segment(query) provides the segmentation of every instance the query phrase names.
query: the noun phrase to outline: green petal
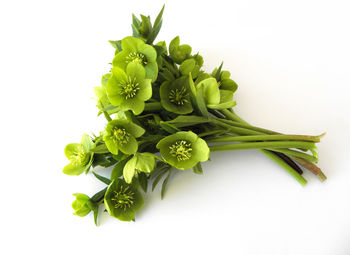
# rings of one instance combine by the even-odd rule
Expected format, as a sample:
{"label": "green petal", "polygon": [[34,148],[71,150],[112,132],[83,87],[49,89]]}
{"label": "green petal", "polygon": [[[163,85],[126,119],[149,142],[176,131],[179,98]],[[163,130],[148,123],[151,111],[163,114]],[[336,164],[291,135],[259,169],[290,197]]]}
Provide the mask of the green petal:
{"label": "green petal", "polygon": [[130,36],[123,38],[121,42],[121,43],[123,51],[136,52],[140,50],[145,43],[140,39]]}
{"label": "green petal", "polygon": [[141,99],[139,100],[145,101],[149,100],[152,96],[152,90],[151,79],[144,79],[139,85],[140,90],[138,92],[136,96],[136,98]]}
{"label": "green petal", "polygon": [[126,50],[122,50],[124,51],[119,52],[114,58],[112,62],[112,64],[114,67],[118,67],[125,70],[125,69],[127,65],[127,57],[130,53],[130,51]]}
{"label": "green petal", "polygon": [[129,122],[124,124],[124,127],[128,133],[132,134],[135,138],[141,137],[145,132],[145,130],[141,127],[131,122]]}
{"label": "green petal", "polygon": [[107,147],[109,151],[113,154],[117,155],[119,150],[119,148],[118,144],[114,142],[112,138],[109,136],[104,136],[104,140]]}
{"label": "green petal", "polygon": [[135,77],[138,83],[142,82],[145,79],[146,73],[145,69],[143,67],[140,63],[134,62],[132,62],[127,65],[127,67],[126,72],[128,76],[130,76],[133,81]]}
{"label": "green petal", "polygon": [[126,111],[127,110],[132,110],[135,115],[138,115],[143,112],[145,106],[145,102],[139,99],[135,96],[134,98],[123,99],[123,101],[120,106],[122,110]]}
{"label": "green petal", "polygon": [[84,133],[81,139],[81,143],[83,147],[85,152],[91,152],[89,151],[93,148],[94,144],[92,141],[91,137],[89,135],[85,134]]}
{"label": "green petal", "polygon": [[138,144],[136,140],[133,136],[130,136],[128,142],[124,144],[120,144],[118,145],[120,150],[124,153],[127,154],[134,154],[136,153],[138,148]]}
{"label": "green petal", "polygon": [[69,163],[71,164],[66,165],[63,170],[63,173],[69,175],[78,175],[82,174],[85,170],[85,166],[83,165],[76,165]]}
{"label": "green petal", "polygon": [[67,158],[69,159],[77,153],[83,149],[81,148],[83,148],[81,144],[77,143],[73,143],[66,145],[66,146],[64,150],[64,152]]}
{"label": "green petal", "polygon": [[157,57],[157,53],[155,49],[151,46],[147,44],[144,44],[140,49],[140,53],[141,53],[146,56],[147,60],[147,62],[155,62]]}
{"label": "green petal", "polygon": [[206,104],[219,104],[220,102],[220,93],[219,88],[217,82],[215,78],[209,78],[200,82],[197,86],[198,87],[203,86],[204,90],[204,97]]}
{"label": "green petal", "polygon": [[[128,79],[127,75],[124,71],[124,70],[118,67],[113,67],[111,71],[112,71],[112,77],[114,77],[116,81],[116,82],[123,81],[128,81]],[[107,83],[108,85],[108,82]]]}
{"label": "green petal", "polygon": [[192,157],[198,161],[206,161],[209,159],[210,149],[204,139],[198,138],[192,145]]}
{"label": "green petal", "polygon": [[130,184],[131,183],[133,178],[135,174],[135,169],[137,161],[138,160],[136,156],[134,156],[126,163],[123,169],[123,175],[125,182]]}
{"label": "green petal", "polygon": [[148,62],[150,63],[146,64],[145,68],[146,72],[146,78],[148,78],[152,80],[154,82],[156,79],[158,75],[158,66],[156,62]]}

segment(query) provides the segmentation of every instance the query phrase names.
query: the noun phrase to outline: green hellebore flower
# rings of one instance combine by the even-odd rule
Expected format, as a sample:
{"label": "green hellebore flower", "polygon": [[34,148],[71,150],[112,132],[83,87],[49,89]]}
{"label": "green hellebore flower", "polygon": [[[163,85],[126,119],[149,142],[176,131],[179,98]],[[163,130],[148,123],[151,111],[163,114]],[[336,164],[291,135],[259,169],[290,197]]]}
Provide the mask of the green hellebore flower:
{"label": "green hellebore flower", "polygon": [[139,63],[145,68],[146,72],[146,77],[154,81],[157,79],[158,71],[158,67],[156,59],[157,59],[157,53],[155,49],[140,39],[133,37],[129,36],[121,40],[122,51],[117,54],[116,55],[112,63],[114,67],[119,67],[125,71],[129,63]]}
{"label": "green hellebore flower", "polygon": [[117,119],[109,122],[106,127],[103,139],[109,151],[117,156],[119,150],[125,154],[136,154],[138,147],[138,143],[135,138],[142,136],[144,134],[145,130],[139,126],[127,120],[121,119]]}
{"label": "green hellebore flower", "polygon": [[164,109],[168,111],[180,114],[187,114],[192,112],[193,108],[190,99],[190,92],[188,84],[188,76],[183,76],[173,81],[165,81],[160,87],[160,91],[161,103]]}
{"label": "green hellebore flower", "polygon": [[123,171],[124,180],[128,183],[131,183],[133,178],[135,174],[140,172],[149,173],[154,169],[156,161],[155,160],[155,155],[151,153],[146,152],[144,153],[136,153],[125,165]]}
{"label": "green hellebore flower", "polygon": [[201,87],[202,85],[203,89],[203,92],[204,100],[207,105],[216,105],[220,103],[220,93],[218,84],[215,78],[208,78],[199,82],[196,86],[197,89]]}
{"label": "green hellebore flower", "polygon": [[128,110],[132,110],[135,115],[141,114],[144,109],[145,105],[145,101],[151,98],[152,92],[151,80],[145,78],[146,73],[144,68],[138,63],[134,62],[129,64],[126,69],[126,72],[122,69],[118,67],[114,67],[112,70],[112,75],[107,82],[107,94],[110,101],[112,105],[118,106],[124,111]]}
{"label": "green hellebore flower", "polygon": [[132,221],[135,217],[135,213],[142,208],[144,202],[143,197],[137,187],[135,183],[127,184],[124,180],[120,179],[114,179],[108,187],[104,198],[104,202],[106,209],[110,215],[122,221]]}
{"label": "green hellebore flower", "polygon": [[[229,90],[233,92],[234,92],[237,90],[238,86],[235,81],[234,81],[231,79],[230,78],[231,75],[229,71],[221,71],[220,75],[219,76],[218,83],[221,90]],[[218,70],[219,69],[215,68],[212,74],[215,77],[218,71]]]}
{"label": "green hellebore flower", "polygon": [[166,162],[175,167],[182,170],[193,167],[199,162],[207,161],[209,159],[209,155],[210,151],[208,146],[204,140],[200,138],[194,133],[190,131],[186,132],[182,131],[168,136],[164,138],[158,142],[157,147],[160,151],[161,155]]}
{"label": "green hellebore flower", "polygon": [[86,134],[84,134],[81,139],[81,143],[72,143],[67,145],[64,150],[66,156],[70,161],[70,163],[64,167],[63,172],[64,173],[68,175],[79,175],[85,171],[89,169],[92,163],[93,153],[90,152],[90,149],[92,149],[94,145],[94,144],[90,137]]}
{"label": "green hellebore flower", "polygon": [[191,46],[190,46],[186,44],[180,45],[180,41],[179,36],[177,36],[170,42],[169,47],[169,52],[171,57],[174,61],[175,63],[180,64],[185,60],[189,58],[190,58],[192,49]]}
{"label": "green hellebore flower", "polygon": [[76,193],[72,195],[76,197],[76,199],[72,204],[72,208],[73,208],[75,212],[73,214],[78,216],[83,217],[90,213],[92,206],[90,200],[90,199],[87,195],[80,193]]}

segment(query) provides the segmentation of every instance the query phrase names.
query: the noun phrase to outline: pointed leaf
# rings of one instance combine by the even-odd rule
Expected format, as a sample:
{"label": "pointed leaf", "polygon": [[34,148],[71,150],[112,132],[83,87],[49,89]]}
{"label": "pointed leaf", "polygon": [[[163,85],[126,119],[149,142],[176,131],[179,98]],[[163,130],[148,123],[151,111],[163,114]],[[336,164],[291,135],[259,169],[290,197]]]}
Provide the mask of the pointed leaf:
{"label": "pointed leaf", "polygon": [[164,179],[161,190],[161,199],[163,199],[165,192],[166,185],[167,185],[172,172],[172,169],[170,169],[168,174],[166,178]]}
{"label": "pointed leaf", "polygon": [[104,183],[108,185],[111,183],[111,180],[103,176],[99,175],[93,171],[92,172],[97,179]]}

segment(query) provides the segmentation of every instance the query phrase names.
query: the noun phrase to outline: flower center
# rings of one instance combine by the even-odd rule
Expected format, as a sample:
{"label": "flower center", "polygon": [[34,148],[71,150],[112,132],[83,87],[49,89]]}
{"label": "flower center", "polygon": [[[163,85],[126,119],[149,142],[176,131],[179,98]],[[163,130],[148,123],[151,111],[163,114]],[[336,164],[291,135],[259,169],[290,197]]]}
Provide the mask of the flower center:
{"label": "flower center", "polygon": [[78,151],[74,152],[74,153],[70,158],[72,164],[77,166],[79,165],[83,165],[86,161],[88,158],[88,154],[84,152],[84,151],[81,147]]}
{"label": "flower center", "polygon": [[171,155],[177,158],[178,161],[181,161],[190,159],[192,155],[191,150],[192,152],[191,143],[183,140],[180,141],[178,141],[174,144],[169,147]]}
{"label": "flower center", "polygon": [[143,65],[146,65],[147,64],[147,60],[144,54],[135,52],[133,52],[129,54],[126,58],[126,63],[135,62],[139,63]]}
{"label": "flower center", "polygon": [[136,78],[135,76],[133,80],[131,77],[130,78],[129,76],[127,81],[121,81],[120,83],[122,90],[121,89],[121,94],[125,96],[125,99],[133,98],[137,93],[137,92],[140,88],[139,89],[139,84],[136,80]]}
{"label": "flower center", "polygon": [[170,102],[171,102],[177,105],[183,105],[189,101],[186,98],[188,94],[185,87],[183,87],[179,90],[180,89],[174,89],[170,91],[169,98]]}
{"label": "flower center", "polygon": [[129,135],[124,128],[115,128],[113,131],[113,141],[116,143],[122,144],[126,144],[129,140]]}
{"label": "flower center", "polygon": [[114,191],[114,195],[111,199],[114,203],[114,207],[117,208],[123,209],[124,211],[132,206],[134,202],[134,193],[131,189],[130,191],[128,186],[125,187],[125,189],[122,185],[119,191]]}

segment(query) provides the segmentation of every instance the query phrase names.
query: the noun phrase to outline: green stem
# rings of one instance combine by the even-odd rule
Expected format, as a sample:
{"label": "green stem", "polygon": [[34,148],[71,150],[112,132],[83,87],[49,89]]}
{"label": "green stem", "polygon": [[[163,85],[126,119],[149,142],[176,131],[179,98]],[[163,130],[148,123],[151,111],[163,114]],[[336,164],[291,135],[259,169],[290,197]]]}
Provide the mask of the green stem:
{"label": "green stem", "polygon": [[301,152],[289,149],[275,148],[271,149],[271,150],[282,153],[289,156],[301,158],[307,160],[311,162],[317,162],[318,160],[318,158],[314,156]]}
{"label": "green stem", "polygon": [[151,112],[155,111],[159,111],[163,108],[162,107],[160,102],[152,102],[150,103],[146,103],[145,106],[144,111],[151,111]]}
{"label": "green stem", "polygon": [[219,137],[206,140],[208,142],[224,142],[245,141],[266,141],[270,140],[274,141],[289,140],[306,141],[313,142],[318,142],[320,141],[319,137],[315,136],[292,135],[259,135],[239,136],[233,136],[227,135],[225,136],[221,136]]}
{"label": "green stem", "polygon": [[234,121],[249,125],[249,123],[242,119],[237,115],[235,114],[233,110],[231,111],[229,111],[226,109],[219,111],[226,116],[228,118]]}
{"label": "green stem", "polygon": [[228,124],[232,126],[240,127],[256,131],[262,134],[281,134],[267,129],[265,129],[253,126],[248,124],[242,123],[235,121],[223,119],[218,119],[222,122]]}
{"label": "green stem", "polygon": [[103,111],[103,113],[105,117],[108,122],[112,121],[112,120],[109,114],[105,111]]}
{"label": "green stem", "polygon": [[307,185],[307,181],[298,173],[290,166],[284,161],[276,155],[266,150],[261,150],[262,153],[274,161],[283,168],[293,177],[303,186]]}
{"label": "green stem", "polygon": [[229,144],[217,145],[213,145],[209,146],[210,150],[213,151],[238,150],[251,149],[262,149],[283,148],[299,148],[310,149],[314,148],[314,143],[310,142],[296,141],[274,141],[272,142],[255,142],[239,143]]}
{"label": "green stem", "polygon": [[225,123],[218,119],[213,119],[213,123],[214,123],[220,126],[225,128],[230,131],[240,135],[261,135],[262,133],[257,131],[251,130],[246,128],[238,127],[233,126]]}

